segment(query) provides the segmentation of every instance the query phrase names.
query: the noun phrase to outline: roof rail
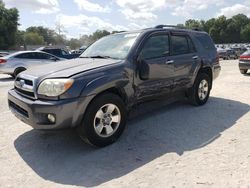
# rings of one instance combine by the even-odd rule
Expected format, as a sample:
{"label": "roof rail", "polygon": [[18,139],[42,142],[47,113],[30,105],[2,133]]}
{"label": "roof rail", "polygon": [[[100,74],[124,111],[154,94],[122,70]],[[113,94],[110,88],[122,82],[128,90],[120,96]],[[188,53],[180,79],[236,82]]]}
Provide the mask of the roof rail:
{"label": "roof rail", "polygon": [[158,25],[153,28],[176,28],[183,29],[187,29],[187,28],[183,26],[169,25]]}
{"label": "roof rail", "polygon": [[153,28],[160,29],[167,28],[171,28],[184,29],[198,31],[202,31],[198,28],[188,28],[184,26],[169,25],[158,25]]}

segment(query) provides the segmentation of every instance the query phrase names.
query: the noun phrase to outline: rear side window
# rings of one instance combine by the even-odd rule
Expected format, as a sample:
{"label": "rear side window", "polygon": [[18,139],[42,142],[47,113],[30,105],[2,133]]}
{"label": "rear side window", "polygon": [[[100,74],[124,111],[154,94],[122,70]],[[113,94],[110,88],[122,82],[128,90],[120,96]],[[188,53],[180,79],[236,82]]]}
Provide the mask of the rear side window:
{"label": "rear side window", "polygon": [[144,45],[142,51],[141,50],[141,55],[143,59],[149,59],[165,57],[169,54],[169,39],[168,35],[156,35],[158,36],[153,36],[148,39]]}
{"label": "rear side window", "polygon": [[189,50],[191,53],[196,52],[196,49],[193,42],[190,37],[187,37],[189,48]]}
{"label": "rear side window", "polygon": [[196,37],[197,39],[203,47],[204,49],[209,50],[214,50],[215,48],[215,46],[211,38],[206,34],[197,34]]}
{"label": "rear side window", "polygon": [[172,35],[174,36],[171,36],[172,45],[173,55],[175,55],[186,54],[190,52],[189,50],[189,46],[188,41],[186,36]]}

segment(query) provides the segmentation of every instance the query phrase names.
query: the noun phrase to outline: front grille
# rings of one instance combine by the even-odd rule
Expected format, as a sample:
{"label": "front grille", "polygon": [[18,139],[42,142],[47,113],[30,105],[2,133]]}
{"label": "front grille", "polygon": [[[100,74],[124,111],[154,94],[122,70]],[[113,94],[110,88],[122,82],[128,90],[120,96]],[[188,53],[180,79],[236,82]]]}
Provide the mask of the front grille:
{"label": "front grille", "polygon": [[29,118],[29,115],[27,111],[21,107],[9,100],[9,104],[10,108],[11,108],[20,114],[27,118]]}
{"label": "front grille", "polygon": [[32,80],[30,80],[25,78],[19,77],[15,80],[15,87],[14,87],[16,92],[21,95],[28,98],[33,99],[35,99],[35,94],[33,89],[33,85],[34,85]]}
{"label": "front grille", "polygon": [[33,86],[33,82],[30,80],[29,80],[22,78],[19,77],[15,80],[18,81],[23,80],[26,85]]}
{"label": "front grille", "polygon": [[30,98],[34,99],[35,97],[34,92],[30,92],[25,90],[23,90],[19,88],[15,87],[16,92],[19,93],[19,94],[24,96]]}

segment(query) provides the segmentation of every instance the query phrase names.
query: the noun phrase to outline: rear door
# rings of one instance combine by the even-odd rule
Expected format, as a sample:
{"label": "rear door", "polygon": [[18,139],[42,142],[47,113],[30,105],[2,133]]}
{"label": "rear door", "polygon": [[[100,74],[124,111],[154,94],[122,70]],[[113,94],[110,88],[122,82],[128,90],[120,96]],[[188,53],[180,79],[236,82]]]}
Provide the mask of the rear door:
{"label": "rear door", "polygon": [[185,88],[191,83],[192,77],[192,68],[197,66],[199,59],[198,55],[192,40],[191,40],[190,36],[184,33],[172,33],[171,36],[171,53],[170,60],[172,60],[174,65],[174,90],[177,90]]}

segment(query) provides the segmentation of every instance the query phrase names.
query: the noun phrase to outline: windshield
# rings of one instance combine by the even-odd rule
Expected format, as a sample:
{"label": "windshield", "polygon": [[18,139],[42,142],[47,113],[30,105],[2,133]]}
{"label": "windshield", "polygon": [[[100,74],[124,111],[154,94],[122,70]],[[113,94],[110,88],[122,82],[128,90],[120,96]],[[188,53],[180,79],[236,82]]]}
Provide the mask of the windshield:
{"label": "windshield", "polygon": [[83,58],[106,58],[121,59],[125,59],[129,52],[129,51],[135,42],[140,33],[133,33],[127,34],[129,33],[122,33],[124,34],[120,34],[110,35],[99,40],[93,44],[84,51],[80,57]]}

